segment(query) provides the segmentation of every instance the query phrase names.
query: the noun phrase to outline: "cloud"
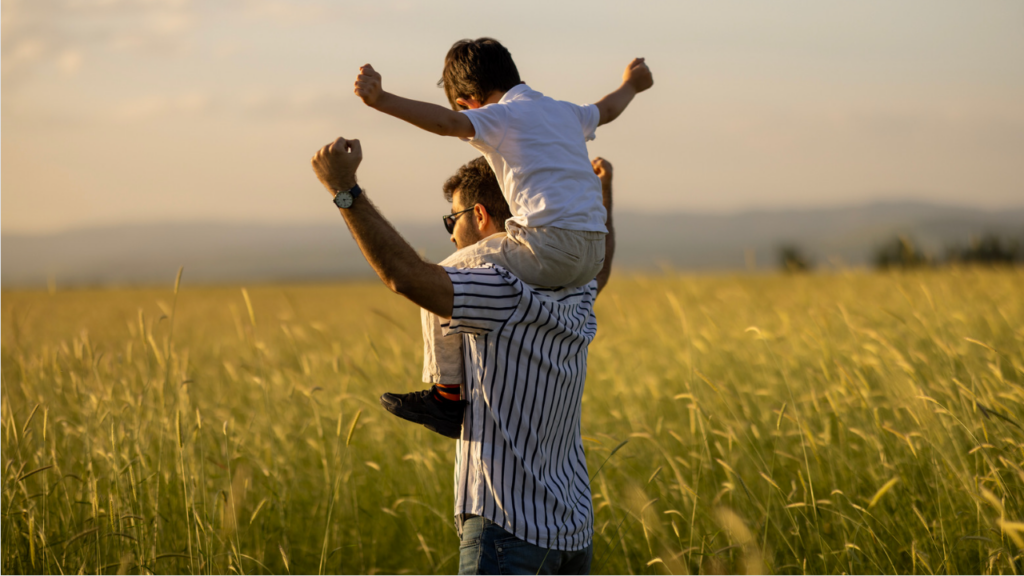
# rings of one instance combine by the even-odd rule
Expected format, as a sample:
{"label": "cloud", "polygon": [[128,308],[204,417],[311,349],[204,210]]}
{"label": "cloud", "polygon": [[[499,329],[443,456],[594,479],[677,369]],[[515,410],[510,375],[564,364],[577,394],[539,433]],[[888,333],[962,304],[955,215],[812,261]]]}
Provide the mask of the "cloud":
{"label": "cloud", "polygon": [[173,53],[182,49],[196,23],[198,9],[191,0],[5,0],[2,5],[2,77],[6,90],[20,87],[42,69],[55,68],[67,73],[78,71],[94,52],[105,50]]}
{"label": "cloud", "polygon": [[154,95],[122,101],[109,108],[106,115],[114,120],[129,123],[167,118],[196,118],[212,116],[242,118],[247,120],[307,119],[336,114],[346,95],[334,89],[318,88],[306,88],[285,91],[252,89],[236,93],[214,95],[197,91],[186,92],[174,95]]}
{"label": "cloud", "polygon": [[127,101],[120,104],[113,112],[113,117],[126,122],[132,122],[172,116],[199,116],[211,110],[214,106],[213,100],[207,95],[197,92],[192,92],[176,96],[151,96]]}
{"label": "cloud", "polygon": [[60,56],[58,60],[59,66],[65,73],[72,74],[78,71],[81,66],[83,56],[80,51],[72,50],[65,50]]}
{"label": "cloud", "polygon": [[292,24],[298,23],[314,22],[329,15],[331,11],[329,6],[321,3],[301,2],[293,2],[277,0],[246,0],[240,3],[245,13],[252,17],[268,20],[283,24],[288,23]]}
{"label": "cloud", "polygon": [[[26,75],[33,65],[41,59],[48,51],[48,46],[40,39],[26,38],[19,42],[3,42],[2,73],[3,83],[15,82]],[[5,32],[5,41],[7,36]]]}

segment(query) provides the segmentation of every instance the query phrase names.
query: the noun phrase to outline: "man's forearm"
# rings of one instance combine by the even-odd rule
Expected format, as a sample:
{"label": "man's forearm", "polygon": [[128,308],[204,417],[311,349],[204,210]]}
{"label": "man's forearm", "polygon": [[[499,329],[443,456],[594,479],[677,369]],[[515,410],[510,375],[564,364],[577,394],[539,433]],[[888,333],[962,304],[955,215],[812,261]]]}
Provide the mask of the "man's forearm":
{"label": "man's forearm", "polygon": [[605,239],[605,261],[603,266],[596,277],[598,285],[598,294],[602,291],[607,284],[610,277],[612,262],[616,245],[614,228],[610,217],[607,223],[608,233]]}
{"label": "man's forearm", "polygon": [[451,318],[454,293],[450,278],[443,268],[423,261],[416,252],[401,236],[397,231],[377,210],[364,193],[347,209],[339,209],[354,238],[365,258],[384,283],[393,291],[402,295],[421,307],[443,318]]}
{"label": "man's forearm", "polygon": [[605,238],[605,260],[602,268],[596,277],[598,285],[598,293],[600,293],[607,284],[610,277],[612,264],[616,246],[616,240],[613,219],[611,181],[602,184],[603,202],[607,214],[606,227],[608,232]]}
{"label": "man's forearm", "polygon": [[452,136],[470,138],[476,134],[470,119],[464,115],[437,105],[405,98],[389,93],[384,93],[374,107],[378,110],[408,122],[427,131],[444,136]]}

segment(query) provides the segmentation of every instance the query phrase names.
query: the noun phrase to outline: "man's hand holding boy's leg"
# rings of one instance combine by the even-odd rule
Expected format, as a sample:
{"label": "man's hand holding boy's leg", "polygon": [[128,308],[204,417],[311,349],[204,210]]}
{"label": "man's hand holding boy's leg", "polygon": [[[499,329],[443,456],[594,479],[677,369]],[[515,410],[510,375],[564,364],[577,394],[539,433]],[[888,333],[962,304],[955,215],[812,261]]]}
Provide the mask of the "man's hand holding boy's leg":
{"label": "man's hand holding boy's leg", "polygon": [[603,204],[606,210],[606,226],[608,233],[605,238],[605,261],[603,266],[596,276],[599,294],[606,285],[610,276],[612,263],[616,247],[613,220],[612,181],[613,175],[613,168],[610,162],[600,157],[592,159],[592,167],[602,184]]}
{"label": "man's hand holding boy's leg", "polygon": [[611,186],[613,174],[613,168],[610,162],[601,157],[596,157],[591,161],[593,170],[601,182],[602,188],[603,203],[610,216],[612,197]]}

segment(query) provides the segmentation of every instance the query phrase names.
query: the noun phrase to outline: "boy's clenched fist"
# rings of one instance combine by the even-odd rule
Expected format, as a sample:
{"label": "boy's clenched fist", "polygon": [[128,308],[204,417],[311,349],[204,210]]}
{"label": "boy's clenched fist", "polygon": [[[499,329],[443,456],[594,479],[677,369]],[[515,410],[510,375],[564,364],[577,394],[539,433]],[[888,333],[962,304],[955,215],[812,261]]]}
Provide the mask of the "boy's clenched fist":
{"label": "boy's clenched fist", "polygon": [[382,79],[381,75],[374,70],[369,63],[359,68],[359,74],[354,84],[354,93],[367,105],[372,107],[376,105],[382,93],[381,81]]}
{"label": "boy's clenched fist", "polygon": [[623,82],[631,85],[637,93],[641,92],[653,86],[653,77],[651,71],[645,63],[645,58],[635,58],[627,67],[623,76]]}

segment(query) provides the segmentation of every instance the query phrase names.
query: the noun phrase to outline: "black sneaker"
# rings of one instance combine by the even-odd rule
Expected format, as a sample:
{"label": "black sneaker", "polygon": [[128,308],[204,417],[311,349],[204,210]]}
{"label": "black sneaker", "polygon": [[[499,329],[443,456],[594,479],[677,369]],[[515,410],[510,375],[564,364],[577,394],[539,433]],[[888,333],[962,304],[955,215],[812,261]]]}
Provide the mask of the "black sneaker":
{"label": "black sneaker", "polygon": [[466,404],[465,400],[442,402],[435,397],[436,387],[432,385],[431,389],[405,394],[384,393],[380,398],[381,405],[394,415],[412,422],[424,425],[427,429],[447,437],[456,439],[460,438],[464,411]]}

